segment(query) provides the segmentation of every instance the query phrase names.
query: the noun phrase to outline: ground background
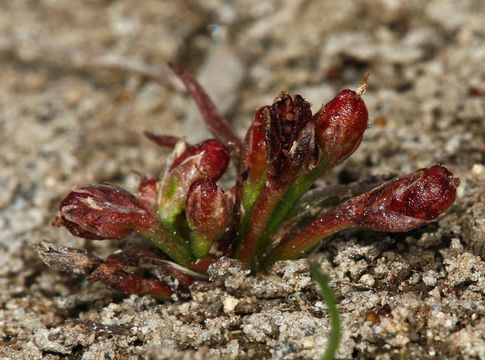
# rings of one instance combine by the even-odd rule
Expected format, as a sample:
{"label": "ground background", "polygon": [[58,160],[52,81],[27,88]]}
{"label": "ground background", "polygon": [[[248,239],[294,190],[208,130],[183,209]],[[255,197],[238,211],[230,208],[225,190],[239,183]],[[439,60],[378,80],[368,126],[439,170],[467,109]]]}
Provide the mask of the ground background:
{"label": "ground background", "polygon": [[[337,295],[345,329],[338,358],[485,358],[485,20],[484,1],[339,1],[284,0],[268,2],[257,0],[231,1],[123,1],[1,0],[0,5],[0,355],[1,359],[119,359],[143,357],[158,359],[242,359],[246,358],[315,359],[324,350],[328,333],[328,317],[303,262],[282,263],[267,275],[252,279],[230,264],[222,263],[214,270],[212,286],[193,288],[193,300],[174,304],[158,304],[149,298],[128,297],[78,278],[50,270],[40,261],[31,245],[43,239],[65,246],[84,247],[101,256],[126,243],[88,242],[71,237],[66,231],[48,226],[56,214],[56,203],[75,185],[106,181],[134,189],[137,179],[130,171],[135,169],[156,177],[167,154],[140,136],[143,129],[185,136],[192,141],[205,137],[194,107],[182,86],[164,66],[167,61],[178,61],[197,75],[241,135],[257,107],[269,103],[282,89],[302,94],[317,108],[344,87],[356,88],[367,71],[372,75],[365,98],[373,122],[359,151],[327,179],[328,183],[347,182],[377,174],[401,173],[442,162],[463,180],[456,203],[438,222],[411,233],[394,235],[360,232],[337,236],[314,258],[329,275]],[[382,309],[376,323],[364,322],[365,313]],[[140,69],[160,76],[160,82],[140,74]]]}

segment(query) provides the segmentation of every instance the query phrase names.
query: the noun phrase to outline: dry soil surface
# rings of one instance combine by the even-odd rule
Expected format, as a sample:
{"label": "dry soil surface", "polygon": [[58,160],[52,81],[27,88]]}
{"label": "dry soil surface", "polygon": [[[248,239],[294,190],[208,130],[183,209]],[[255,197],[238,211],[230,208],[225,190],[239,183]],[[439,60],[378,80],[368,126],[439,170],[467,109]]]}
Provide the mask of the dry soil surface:
{"label": "dry soil surface", "polygon": [[[372,123],[358,152],[325,180],[326,184],[348,183],[380,174],[404,174],[439,162],[448,167],[462,180],[456,203],[437,222],[407,234],[386,234],[362,231],[337,235],[311,257],[331,277],[344,326],[338,358],[435,358],[485,359],[485,4],[482,0],[374,1],[249,0],[105,1],[0,0],[0,357],[4,359],[317,359],[326,346],[330,319],[303,260],[278,263],[269,273],[253,277],[233,261],[223,260],[211,269],[211,282],[193,285],[190,298],[162,304],[148,297],[127,296],[72,275],[51,270],[42,263],[32,245],[42,240],[79,248],[104,256],[137,240],[90,242],[71,237],[65,230],[51,227],[58,202],[73,186],[106,181],[134,189],[137,179],[131,169],[157,177],[168,153],[142,137],[144,129],[200,140],[207,136],[190,97],[164,64],[173,60],[191,69],[208,89],[220,109],[241,136],[258,107],[269,103],[283,90],[301,94],[317,108],[345,87],[356,88],[367,71],[372,75],[365,97]],[[375,323],[363,321],[369,311],[378,314]]]}

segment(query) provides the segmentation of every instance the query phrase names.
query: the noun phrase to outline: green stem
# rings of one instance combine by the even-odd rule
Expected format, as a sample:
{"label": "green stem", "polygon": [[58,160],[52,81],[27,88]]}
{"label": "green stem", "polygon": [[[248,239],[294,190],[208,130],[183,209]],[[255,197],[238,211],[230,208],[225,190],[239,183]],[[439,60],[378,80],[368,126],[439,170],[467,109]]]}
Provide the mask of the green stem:
{"label": "green stem", "polygon": [[181,265],[191,270],[192,267],[193,256],[191,252],[190,245],[182,238],[178,235],[175,230],[167,228],[167,227],[160,223],[149,229],[137,229],[138,232],[149,239],[167,255],[180,265]]}
{"label": "green stem", "polygon": [[287,260],[300,258],[305,253],[315,246],[321,241],[337,232],[347,229],[352,228],[354,225],[339,212],[334,210],[324,215],[310,224],[293,237],[282,242],[271,251],[265,258],[262,263],[262,268],[265,269],[272,265],[277,261],[282,260]]}
{"label": "green stem", "polygon": [[244,219],[239,238],[238,245],[235,256],[245,264],[249,264],[252,269],[256,270],[260,270],[260,256],[264,254],[269,244],[271,238],[275,233],[294,205],[300,198],[311,186],[328,168],[328,160],[324,158],[319,161],[317,166],[308,174],[303,174],[289,187],[277,189],[268,180],[261,191],[250,213],[245,216],[251,218],[248,220]]}
{"label": "green stem", "polygon": [[242,194],[242,205],[245,213],[249,213],[251,209],[258,197],[265,183],[266,177],[265,173],[258,182],[253,182],[249,180],[244,184]]}
{"label": "green stem", "polygon": [[324,360],[331,360],[335,358],[335,355],[339,345],[340,339],[340,316],[336,304],[336,300],[333,292],[329,285],[329,282],[327,277],[319,268],[316,264],[309,262],[310,271],[313,277],[319,286],[319,293],[327,304],[330,317],[331,327],[329,335],[328,344],[324,354],[321,359]]}
{"label": "green stem", "polygon": [[248,180],[243,186],[241,204],[243,208],[243,213],[238,235],[236,249],[234,253],[234,257],[240,259],[241,253],[244,246],[244,239],[246,238],[251,220],[253,215],[253,209],[254,205],[262,191],[266,182],[266,178],[265,173],[258,182]]}
{"label": "green stem", "polygon": [[[294,205],[311,186],[327,169],[327,165],[328,163],[326,159],[321,159],[317,166],[308,174],[301,175],[278,201],[276,206],[264,227],[264,230],[258,243],[257,246],[253,252],[253,256],[263,254],[267,248],[271,238],[276,232],[289,213],[292,209]],[[260,267],[258,258],[255,265],[258,270]]]}
{"label": "green stem", "polygon": [[198,259],[206,258],[208,255],[212,246],[213,242],[213,241],[205,239],[194,234],[194,236],[192,244],[192,249],[195,257]]}
{"label": "green stem", "polygon": [[299,177],[289,189],[281,200],[274,212],[269,223],[266,225],[265,236],[270,237],[275,233],[279,225],[283,221],[294,205],[300,198],[311,186],[327,169],[328,162],[323,158],[316,167],[308,174],[304,174]]}
{"label": "green stem", "polygon": [[240,232],[238,239],[238,246],[235,252],[234,256],[242,262],[249,265],[254,269],[254,260],[259,248],[259,242],[265,226],[268,222],[273,211],[284,193],[284,190],[279,190],[274,188],[271,183],[267,182],[266,183],[250,212],[244,217]]}

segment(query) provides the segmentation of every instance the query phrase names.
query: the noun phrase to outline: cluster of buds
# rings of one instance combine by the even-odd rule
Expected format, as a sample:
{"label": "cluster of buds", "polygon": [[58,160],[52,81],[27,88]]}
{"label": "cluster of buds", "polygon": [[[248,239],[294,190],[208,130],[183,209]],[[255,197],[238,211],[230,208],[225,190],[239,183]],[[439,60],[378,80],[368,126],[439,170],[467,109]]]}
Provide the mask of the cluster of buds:
{"label": "cluster of buds", "polygon": [[[326,212],[319,211],[311,223],[294,209],[310,209],[325,200],[305,196],[317,179],[352,154],[358,147],[368,126],[368,112],[362,96],[366,89],[367,76],[356,91],[346,89],[338,93],[336,97],[313,114],[309,103],[300,96],[281,93],[272,104],[259,109],[244,139],[239,139],[220,115],[203,89],[193,76],[180,66],[172,65],[172,69],[184,83],[196,102],[214,138],[192,146],[181,139],[146,132],[145,136],[161,146],[174,148],[161,179],[142,179],[137,196],[110,184],[90,185],[73,190],[59,205],[59,215],[53,224],[66,227],[73,235],[88,239],[123,239],[135,231],[152,241],[164,255],[158,262],[172,278],[183,284],[204,277],[209,265],[222,256],[238,259],[254,272],[265,270],[279,260],[299,258],[334,233],[351,228],[364,228],[378,231],[395,232],[408,231],[431,222],[451,206],[455,199],[459,180],[443,166],[436,165],[390,181],[370,191],[359,194]],[[75,269],[83,269],[90,281],[103,281],[110,286],[126,292],[151,295],[163,299],[168,299],[174,290],[167,279],[147,279],[125,271],[126,266],[154,260],[155,255],[124,256],[115,254],[102,261],[77,251],[69,257],[77,262]],[[232,161],[239,174],[233,187],[225,192],[216,184]],[[52,266],[52,248],[40,255]]]}

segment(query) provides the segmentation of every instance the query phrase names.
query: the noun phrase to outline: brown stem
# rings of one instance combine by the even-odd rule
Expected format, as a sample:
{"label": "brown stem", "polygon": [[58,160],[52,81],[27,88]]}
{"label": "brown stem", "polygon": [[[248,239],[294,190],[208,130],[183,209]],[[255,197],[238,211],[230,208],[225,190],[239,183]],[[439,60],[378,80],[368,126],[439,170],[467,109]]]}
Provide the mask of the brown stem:
{"label": "brown stem", "polygon": [[86,279],[90,282],[100,281],[112,288],[127,293],[142,295],[150,295],[161,300],[169,300],[173,292],[169,286],[160,281],[153,279],[147,279],[136,274],[127,272],[123,270],[125,266],[129,265],[122,257],[115,255],[110,255],[102,264],[93,271]]}
{"label": "brown stem", "polygon": [[181,66],[170,62],[169,65],[175,73],[184,84],[187,90],[191,95],[196,103],[207,125],[208,130],[220,141],[226,145],[231,150],[231,154],[237,168],[240,168],[243,144],[237,135],[233,131],[227,122],[218,112],[213,102],[203,88],[191,73]]}
{"label": "brown stem", "polygon": [[177,143],[177,142],[181,140],[177,137],[166,135],[158,135],[153,133],[149,131],[143,131],[144,136],[156,144],[162,147],[173,148],[174,148]]}

